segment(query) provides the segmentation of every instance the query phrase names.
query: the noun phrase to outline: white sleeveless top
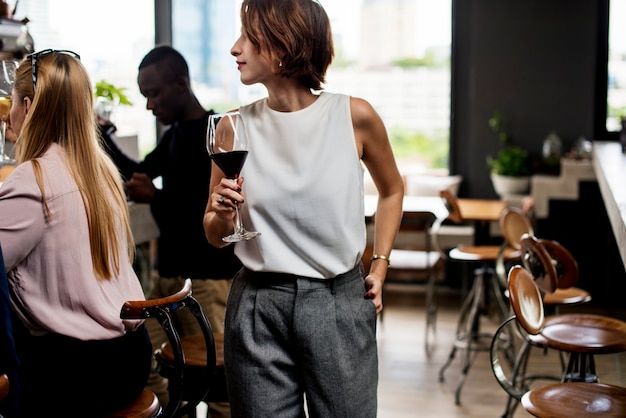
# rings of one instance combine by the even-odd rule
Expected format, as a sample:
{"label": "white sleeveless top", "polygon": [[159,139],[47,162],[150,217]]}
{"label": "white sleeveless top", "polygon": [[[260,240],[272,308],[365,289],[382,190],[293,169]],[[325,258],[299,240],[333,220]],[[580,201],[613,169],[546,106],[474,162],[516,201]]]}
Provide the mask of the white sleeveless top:
{"label": "white sleeveless top", "polygon": [[249,140],[249,153],[241,174],[244,178],[243,189],[245,200],[240,212],[245,227],[262,233],[252,240],[235,243],[235,252],[245,266],[254,271],[278,272],[317,278],[332,278],[355,267],[360,260],[366,243],[364,215],[363,167],[358,156],[351,117],[349,96],[324,92],[313,104],[304,109],[293,112],[279,112],[272,110],[264,99],[239,108]]}

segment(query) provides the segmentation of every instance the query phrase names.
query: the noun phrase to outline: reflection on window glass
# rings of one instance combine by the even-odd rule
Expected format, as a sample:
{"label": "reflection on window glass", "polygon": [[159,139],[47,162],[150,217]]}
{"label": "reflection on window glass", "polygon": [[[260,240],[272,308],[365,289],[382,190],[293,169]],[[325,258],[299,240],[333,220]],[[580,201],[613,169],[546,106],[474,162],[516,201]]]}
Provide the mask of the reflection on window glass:
{"label": "reflection on window glass", "polygon": [[[376,108],[386,124],[396,156],[403,172],[447,171],[449,142],[451,23],[451,0],[320,0],[330,17],[335,41],[336,56],[327,76],[326,90],[348,94],[366,99]],[[229,50],[239,33],[239,0],[173,1],[173,45],[183,53],[189,62],[195,90],[204,106],[221,111],[265,96],[264,86],[241,86],[239,75]]]}
{"label": "reflection on window glass", "polygon": [[116,106],[111,114],[111,118],[118,128],[117,136],[137,135],[139,142],[139,155],[143,155],[152,149],[156,143],[155,122],[153,115],[145,107],[145,100],[139,92],[136,81],[139,62],[142,58],[154,45],[154,0],[108,0],[103,3],[93,3],[82,0],[22,0],[18,3],[14,19],[29,18],[28,27],[34,41],[35,51],[48,48],[73,50],[79,54],[94,84],[101,79],[123,89],[133,106]]}
{"label": "reflection on window glass", "polygon": [[618,131],[621,129],[620,118],[626,118],[626,33],[623,20],[626,15],[626,0],[610,0],[609,35],[609,51],[608,74],[607,109],[607,131]]}

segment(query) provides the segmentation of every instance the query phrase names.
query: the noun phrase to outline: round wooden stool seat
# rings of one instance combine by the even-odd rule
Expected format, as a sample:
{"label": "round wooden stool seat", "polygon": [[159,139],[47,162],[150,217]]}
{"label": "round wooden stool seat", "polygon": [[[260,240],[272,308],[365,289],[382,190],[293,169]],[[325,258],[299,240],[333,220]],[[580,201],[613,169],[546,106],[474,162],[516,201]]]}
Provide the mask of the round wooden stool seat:
{"label": "round wooden stool seat", "polygon": [[555,306],[579,304],[591,302],[591,297],[590,293],[582,289],[575,287],[571,287],[567,288],[557,288],[553,294],[545,294],[543,300],[545,306]]}
{"label": "round wooden stool seat", "polygon": [[617,319],[605,316],[590,314],[561,314],[554,316],[546,317],[543,329],[540,334],[528,336],[532,341],[546,347],[569,352],[596,354],[606,354],[617,353],[626,351],[626,323]]}
{"label": "round wooden stool seat", "polygon": [[157,397],[153,392],[148,389],[144,389],[138,398],[125,408],[110,415],[106,418],[150,418],[159,416],[161,409],[161,407]]}
{"label": "round wooden stool seat", "polygon": [[626,417],[626,388],[610,385],[595,383],[567,382],[547,385],[532,390],[523,395],[521,402],[525,410],[536,417],[543,418],[555,418],[559,417],[568,418],[572,417],[581,418],[593,417],[614,418],[621,418]]}
{"label": "round wooden stool seat", "polygon": [[[462,261],[496,261],[501,250],[501,246],[495,245],[480,245],[476,246],[461,246],[451,249],[448,255],[450,259]],[[512,260],[520,257],[520,252],[512,248],[507,248],[504,253],[505,260]]]}

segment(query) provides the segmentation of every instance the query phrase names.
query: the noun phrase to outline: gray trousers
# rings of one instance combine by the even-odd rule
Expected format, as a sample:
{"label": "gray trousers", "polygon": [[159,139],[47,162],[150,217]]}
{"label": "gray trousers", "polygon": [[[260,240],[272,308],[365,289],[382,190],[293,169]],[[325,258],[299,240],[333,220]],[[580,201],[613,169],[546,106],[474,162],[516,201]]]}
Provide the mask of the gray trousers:
{"label": "gray trousers", "polygon": [[256,273],[243,268],[235,278],[227,304],[225,323],[225,365],[232,418],[305,418],[305,400],[308,417],[331,418],[375,418],[377,410],[378,359],[376,337],[376,314],[373,302],[364,298],[365,290],[364,281],[359,269],[356,268],[333,279],[321,280],[284,274]]}

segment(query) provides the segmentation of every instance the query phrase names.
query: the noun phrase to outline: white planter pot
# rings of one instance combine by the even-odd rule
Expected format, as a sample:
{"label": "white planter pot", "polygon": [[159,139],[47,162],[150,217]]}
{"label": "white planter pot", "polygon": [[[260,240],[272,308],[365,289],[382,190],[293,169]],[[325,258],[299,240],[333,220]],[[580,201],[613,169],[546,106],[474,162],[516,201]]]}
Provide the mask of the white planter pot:
{"label": "white planter pot", "polygon": [[520,177],[516,177],[500,175],[491,173],[491,177],[494,188],[497,194],[501,197],[509,195],[518,195],[527,194],[529,190],[530,180],[530,176]]}

